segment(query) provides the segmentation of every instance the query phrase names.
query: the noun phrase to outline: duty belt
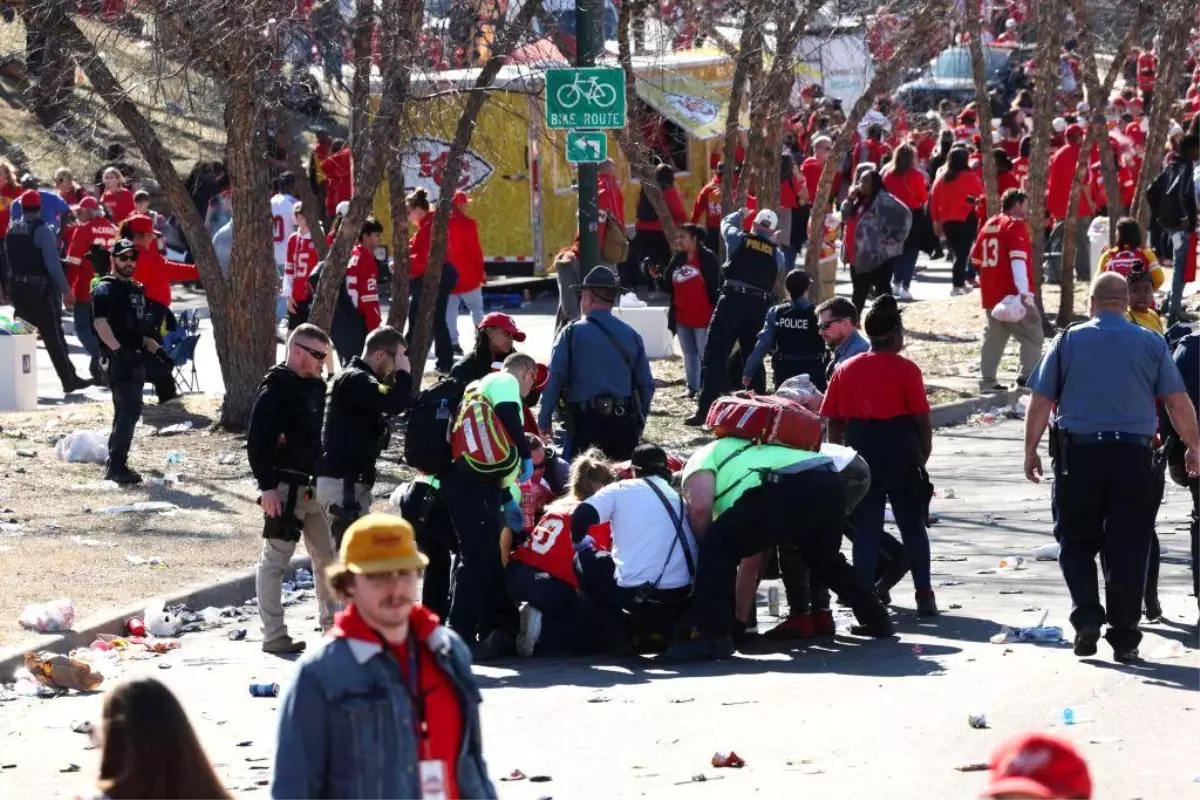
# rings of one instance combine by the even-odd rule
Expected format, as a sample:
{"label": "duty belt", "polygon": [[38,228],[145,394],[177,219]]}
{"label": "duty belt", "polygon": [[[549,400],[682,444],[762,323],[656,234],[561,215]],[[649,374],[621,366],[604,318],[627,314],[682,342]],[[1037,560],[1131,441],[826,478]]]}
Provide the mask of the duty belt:
{"label": "duty belt", "polygon": [[723,293],[744,295],[761,299],[767,299],[771,295],[766,291],[746,284],[738,283],[731,283],[727,282],[722,289]]}
{"label": "duty belt", "polygon": [[1111,431],[1081,434],[1068,432],[1066,433],[1068,445],[1082,445],[1102,443],[1122,443],[1133,444],[1146,447],[1150,447],[1153,443],[1154,437],[1146,435],[1116,431]]}
{"label": "duty belt", "polygon": [[603,416],[613,416],[622,417],[629,413],[632,397],[620,398],[609,395],[601,395],[584,401],[570,403],[571,407],[578,411],[589,410],[596,410]]}

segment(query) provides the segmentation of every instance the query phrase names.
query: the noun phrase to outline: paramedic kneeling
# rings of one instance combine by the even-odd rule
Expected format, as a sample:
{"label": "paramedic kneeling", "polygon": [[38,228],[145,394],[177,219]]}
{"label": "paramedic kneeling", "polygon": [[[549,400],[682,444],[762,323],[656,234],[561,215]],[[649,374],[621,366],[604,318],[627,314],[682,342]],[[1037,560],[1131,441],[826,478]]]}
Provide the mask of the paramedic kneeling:
{"label": "paramedic kneeling", "polygon": [[760,445],[734,438],[721,438],[701,448],[689,460],[683,471],[683,493],[687,504],[689,521],[701,542],[692,610],[700,637],[671,647],[666,656],[682,661],[730,657],[734,651],[730,628],[734,617],[734,589],[737,566],[742,559],[779,545],[795,545],[815,576],[851,605],[860,624],[854,632],[875,637],[891,636],[894,630],[885,608],[864,581],[860,581],[838,550],[845,521],[845,482],[827,457],[813,452],[776,445]]}

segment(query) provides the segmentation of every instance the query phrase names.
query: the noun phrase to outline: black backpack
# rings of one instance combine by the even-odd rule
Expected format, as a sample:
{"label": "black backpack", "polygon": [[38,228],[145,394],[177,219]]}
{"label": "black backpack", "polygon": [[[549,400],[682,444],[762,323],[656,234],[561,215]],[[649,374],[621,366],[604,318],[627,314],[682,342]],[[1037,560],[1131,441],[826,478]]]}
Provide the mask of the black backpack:
{"label": "black backpack", "polygon": [[466,389],[466,384],[453,378],[444,378],[433,386],[419,393],[414,399],[407,413],[407,425],[404,448],[404,462],[425,474],[436,475],[452,463],[451,445],[449,435]]}
{"label": "black backpack", "polygon": [[1186,203],[1186,195],[1191,189],[1190,179],[1192,171],[1192,165],[1180,159],[1171,161],[1153,183],[1150,190],[1150,201],[1155,213],[1155,219],[1163,228],[1178,229],[1183,227],[1190,221]]}

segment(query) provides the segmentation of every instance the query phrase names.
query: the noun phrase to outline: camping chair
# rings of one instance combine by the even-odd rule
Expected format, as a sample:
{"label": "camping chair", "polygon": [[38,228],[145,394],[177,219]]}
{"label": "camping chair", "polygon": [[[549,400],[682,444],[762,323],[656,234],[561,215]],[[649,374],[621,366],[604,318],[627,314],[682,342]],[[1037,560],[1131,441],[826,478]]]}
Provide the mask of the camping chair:
{"label": "camping chair", "polygon": [[[199,392],[198,372],[195,362],[195,352],[201,333],[188,333],[166,350],[174,365],[174,374],[176,381],[190,392]],[[190,374],[185,368],[190,364]]]}

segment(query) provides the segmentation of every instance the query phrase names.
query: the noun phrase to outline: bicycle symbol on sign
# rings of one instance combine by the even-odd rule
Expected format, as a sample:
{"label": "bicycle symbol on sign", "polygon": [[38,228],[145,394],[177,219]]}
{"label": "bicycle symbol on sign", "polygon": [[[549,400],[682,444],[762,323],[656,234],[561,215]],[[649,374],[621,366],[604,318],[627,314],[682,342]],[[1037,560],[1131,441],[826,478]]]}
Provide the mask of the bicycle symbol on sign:
{"label": "bicycle symbol on sign", "polygon": [[613,105],[617,99],[616,91],[609,85],[599,82],[595,76],[584,79],[582,73],[576,73],[572,83],[560,86],[556,93],[556,99],[564,110],[572,109],[582,100],[601,108],[607,108]]}

